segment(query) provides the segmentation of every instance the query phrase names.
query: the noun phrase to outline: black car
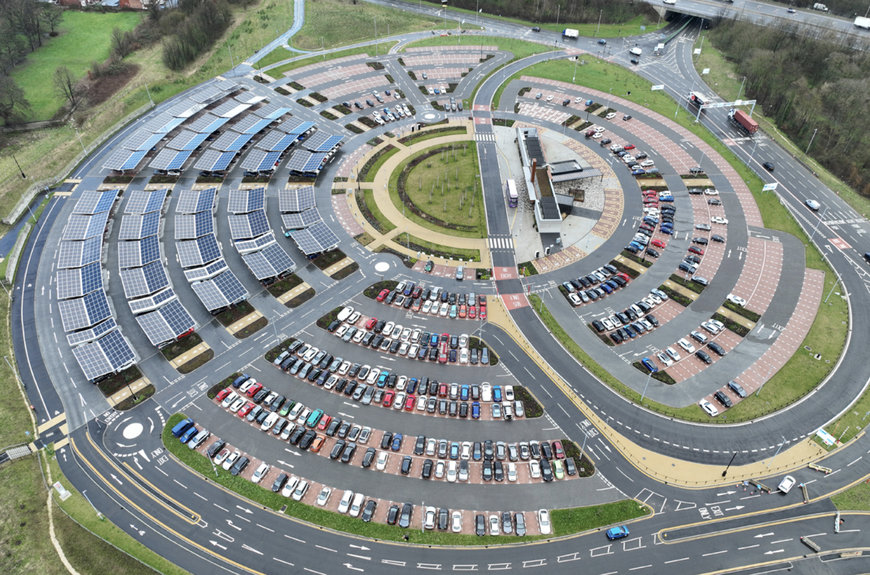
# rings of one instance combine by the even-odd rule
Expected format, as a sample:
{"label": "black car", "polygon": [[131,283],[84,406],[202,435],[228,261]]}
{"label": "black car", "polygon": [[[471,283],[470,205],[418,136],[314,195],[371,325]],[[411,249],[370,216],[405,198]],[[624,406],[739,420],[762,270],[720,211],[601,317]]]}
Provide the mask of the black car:
{"label": "black car", "polygon": [[646,250],[646,254],[651,257],[654,258],[658,258],[660,254],[659,253],[658,251],[652,248],[647,248]]}
{"label": "black car", "polygon": [[376,455],[377,451],[374,447],[368,447],[363,457],[361,464],[362,468],[369,468],[371,465]]}
{"label": "black car", "polygon": [[341,455],[340,459],[342,463],[349,463],[353,456],[357,447],[356,443],[352,442],[348,442],[344,448]]}
{"label": "black car", "polygon": [[511,513],[506,511],[501,513],[501,529],[504,534],[511,534],[513,531],[513,526]]}
{"label": "black car", "polygon": [[707,245],[708,243],[708,239],[704,237],[694,237],[692,240],[693,243],[701,245]]}
{"label": "black car", "polygon": [[446,530],[449,525],[449,510],[443,507],[439,509],[438,516],[437,528],[440,530]]}
{"label": "black car", "polygon": [[329,458],[334,460],[338,459],[342,452],[345,447],[346,443],[344,440],[340,439],[334,444],[329,456]]}
{"label": "black car", "polygon": [[289,442],[294,445],[298,445],[300,443],[301,439],[306,432],[305,428],[301,425],[297,425],[291,433],[289,437]]}
{"label": "black car", "polygon": [[434,464],[433,460],[426,458],[424,462],[422,469],[421,477],[424,479],[430,479],[433,471]]}
{"label": "black car", "polygon": [[577,474],[577,470],[575,462],[571,456],[565,459],[566,474],[570,476],[573,476]]}
{"label": "black car", "polygon": [[726,355],[726,351],[719,344],[715,342],[712,342],[708,343],[708,348],[721,357],[722,356]]}
{"label": "black car", "polygon": [[711,364],[712,362],[712,358],[707,353],[702,350],[699,350],[695,352],[696,357],[702,361],[706,364]]}
{"label": "black car", "polygon": [[214,458],[216,454],[226,446],[226,442],[219,439],[208,448],[207,453],[209,458]]}
{"label": "black car", "polygon": [[395,525],[399,517],[400,509],[398,505],[393,505],[388,509],[387,522],[390,525]]}
{"label": "black car", "polygon": [[278,493],[282,489],[289,478],[288,473],[281,473],[274,481],[271,488],[272,492]]}
{"label": "black car", "polygon": [[719,390],[714,393],[714,396],[717,401],[727,408],[730,408],[732,405],[732,401],[723,391]]}
{"label": "black car", "polygon": [[504,482],[504,467],[502,461],[494,461],[494,479],[498,482]]}
{"label": "black car", "polygon": [[408,528],[410,525],[413,513],[413,505],[410,503],[404,503],[402,509],[401,514],[399,518],[398,525],[403,528]]}
{"label": "black car", "polygon": [[550,462],[548,458],[543,458],[540,463],[541,467],[541,472],[542,478],[544,482],[553,482],[554,476]]}
{"label": "black car", "polygon": [[723,243],[725,242],[725,238],[720,235],[716,234],[715,234],[711,236],[712,240],[719,243]]}
{"label": "black car", "polygon": [[418,436],[415,441],[414,454],[418,456],[423,455],[425,447],[426,440],[426,436]]}
{"label": "black car", "polygon": [[733,380],[728,382],[728,387],[741,398],[747,397],[747,393],[743,387],[740,384]]}
{"label": "black car", "polygon": [[380,444],[381,449],[385,450],[389,449],[390,445],[392,442],[393,434],[389,431],[385,431],[382,438],[381,445]]}
{"label": "black car", "polygon": [[772,172],[773,172],[775,168],[773,163],[768,161],[762,164],[762,165],[767,171]]}
{"label": "black car", "polygon": [[404,475],[407,475],[411,472],[412,460],[411,456],[404,456],[402,460],[400,472]]}
{"label": "black car", "polygon": [[468,404],[467,402],[461,402],[459,405],[459,417],[463,418],[467,418],[469,409]]}
{"label": "black car", "polygon": [[486,535],[486,521],[484,515],[478,513],[475,517],[475,534],[478,536],[482,536]]}
{"label": "black car", "polygon": [[250,461],[247,457],[242,456],[234,463],[230,469],[230,475],[237,476],[246,468]]}
{"label": "black car", "polygon": [[491,481],[493,474],[492,466],[492,462],[486,459],[482,467],[482,479],[485,481]]}

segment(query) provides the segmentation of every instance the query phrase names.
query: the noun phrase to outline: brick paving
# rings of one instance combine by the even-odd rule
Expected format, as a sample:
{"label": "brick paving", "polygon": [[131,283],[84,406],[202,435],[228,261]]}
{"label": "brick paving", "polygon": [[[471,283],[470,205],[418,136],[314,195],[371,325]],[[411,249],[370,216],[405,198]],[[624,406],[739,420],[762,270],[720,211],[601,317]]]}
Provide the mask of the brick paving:
{"label": "brick paving", "polygon": [[364,232],[364,228],[359,224],[352,214],[349,202],[353,201],[352,196],[344,194],[332,194],[331,199],[332,209],[342,228],[352,237],[354,237]]}
{"label": "brick paving", "polygon": [[349,78],[354,76],[370,74],[374,69],[365,63],[365,54],[361,59],[359,55],[327,61],[289,71],[286,75],[292,75],[293,79],[307,88],[314,88],[319,85]]}
{"label": "brick paving", "polygon": [[778,286],[783,265],[783,248],[781,242],[753,237],[749,237],[747,254],[742,273],[735,286],[732,293],[747,300],[746,307],[757,313],[762,314],[766,311],[776,292]]}
{"label": "brick paving", "polygon": [[520,101],[518,114],[525,116],[557,124],[561,124],[571,116],[571,113],[566,112],[552,107],[539,104],[535,102]]}
{"label": "brick paving", "polygon": [[433,47],[412,47],[407,49],[406,52],[410,53],[423,52],[432,52],[434,53],[446,51],[473,51],[496,52],[500,49],[496,46],[490,46],[486,45],[482,46],[457,45],[455,46],[440,46],[433,50]]}
{"label": "brick paving", "polygon": [[[372,76],[350,80],[340,84],[324,88],[320,92],[326,97],[331,100],[337,100],[351,93],[357,93],[363,91],[367,93],[375,89],[379,92],[381,92],[380,88],[391,86],[385,76],[379,74]],[[365,96],[360,96],[355,98],[359,100],[361,104],[364,104]]]}

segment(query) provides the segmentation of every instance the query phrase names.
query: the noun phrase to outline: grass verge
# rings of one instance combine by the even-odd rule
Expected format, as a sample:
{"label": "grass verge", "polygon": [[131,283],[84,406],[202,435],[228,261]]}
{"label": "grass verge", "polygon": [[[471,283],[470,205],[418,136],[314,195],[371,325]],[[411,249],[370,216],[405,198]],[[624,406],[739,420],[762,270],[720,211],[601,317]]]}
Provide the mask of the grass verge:
{"label": "grass verge", "polygon": [[207,350],[181,365],[177,369],[177,371],[182,374],[187,374],[194,371],[212,359],[215,356],[213,348]]}
{"label": "grass verge", "polygon": [[226,309],[215,316],[218,321],[225,327],[227,327],[251,313],[255,311],[254,307],[247,301],[243,301]]}
{"label": "grass verge", "polygon": [[191,334],[178,341],[172,343],[164,347],[160,350],[165,359],[170,361],[190,350],[202,343],[202,339],[198,333],[191,333]]}
{"label": "grass verge", "polygon": [[514,386],[514,391],[516,399],[522,401],[525,412],[525,417],[528,419],[540,417],[543,415],[543,407],[529,390],[522,386]]}
{"label": "grass verge", "polygon": [[[288,72],[307,66],[327,61],[355,55],[360,55],[364,54],[368,56],[374,57],[375,53],[375,45],[371,45],[343,50],[336,52],[330,53],[324,56],[314,56],[293,61],[270,68],[266,68],[264,71],[274,78],[279,78]],[[390,50],[397,42],[383,42],[377,45],[377,50],[379,54],[384,54]]]}
{"label": "grass verge", "polygon": [[373,182],[376,175],[385,162],[394,155],[399,152],[399,148],[392,145],[388,144],[372,156],[361,169],[358,177],[360,181],[369,183]]}
{"label": "grass verge", "polygon": [[831,500],[840,511],[870,511],[870,483],[863,481],[833,496]]}
{"label": "grass verge", "polygon": [[280,279],[267,286],[267,291],[275,297],[279,297],[285,293],[290,291],[297,286],[301,284],[303,280],[297,274],[291,274],[286,277]]}
{"label": "grass verge", "polygon": [[442,245],[419,238],[406,232],[395,237],[394,242],[399,245],[417,251],[447,259],[454,259],[472,262],[480,262],[480,251],[476,249],[458,248]]}
{"label": "grass verge", "polygon": [[[216,479],[211,465],[205,457],[181,444],[171,434],[172,427],[187,415],[176,413],[170,417],[163,431],[163,444],[172,454],[195,473],[216,482],[242,496],[275,511],[284,508],[284,513],[298,519],[339,531],[387,541],[402,541],[406,535],[410,543],[438,545],[501,545],[547,538],[543,535],[522,537],[510,536],[483,536],[405,529],[380,523],[365,523],[360,520],[305,504],[282,496],[238,476],[234,477],[221,469]],[[645,515],[644,508],[634,501],[627,500],[598,506],[554,510],[551,514],[555,535],[566,535],[632,519]],[[414,519],[419,520],[420,509],[415,509]],[[527,512],[527,521],[535,521],[531,516]]]}
{"label": "grass verge", "polygon": [[332,265],[346,258],[346,255],[339,249],[335,249],[331,251],[322,253],[313,260],[311,260],[313,264],[321,270],[324,270],[328,268]]}
{"label": "grass verge", "polygon": [[133,395],[119,402],[113,407],[118,411],[125,411],[131,409],[153,396],[156,391],[155,387],[151,384],[149,384],[138,391]]}
{"label": "grass verge", "polygon": [[407,146],[411,146],[430,139],[455,135],[467,135],[467,128],[464,126],[447,126],[418,132],[401,138],[397,141]]}
{"label": "grass verge", "polygon": [[382,234],[386,234],[395,229],[396,225],[389,220],[383,213],[378,206],[375,200],[373,190],[369,189],[359,190],[355,193],[358,208],[363,216],[376,230]]}
{"label": "grass verge", "polygon": [[309,288],[300,294],[285,303],[285,306],[292,309],[299,306],[307,301],[313,297],[316,293],[314,288]]}

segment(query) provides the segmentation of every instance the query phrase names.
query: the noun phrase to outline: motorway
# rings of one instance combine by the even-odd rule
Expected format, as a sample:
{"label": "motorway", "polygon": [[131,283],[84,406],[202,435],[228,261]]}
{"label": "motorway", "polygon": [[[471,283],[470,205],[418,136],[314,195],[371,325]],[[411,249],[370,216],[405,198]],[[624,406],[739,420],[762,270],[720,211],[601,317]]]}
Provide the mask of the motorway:
{"label": "motorway", "polygon": [[[216,357],[189,377],[181,378],[155,353],[139,364],[158,389],[156,397],[129,413],[111,411],[96,389],[82,382],[67,345],[58,345],[52,319],[51,280],[52,251],[71,202],[56,196],[47,207],[22,255],[12,319],[16,358],[37,418],[44,424],[64,415],[72,441],[57,453],[63,472],[93,505],[127,533],[192,573],[305,572],[317,573],[516,570],[546,567],[561,572],[620,573],[676,571],[682,573],[735,569],[739,572],[861,573],[870,570],[866,557],[839,561],[837,551],[866,548],[868,517],[851,514],[837,536],[833,535],[833,507],[826,495],[870,475],[870,444],[863,438],[825,459],[830,476],[803,469],[792,473],[809,487],[811,502],[803,505],[796,494],[784,498],[732,482],[691,490],[657,482],[625,449],[625,443],[591,426],[581,410],[591,410],[638,445],[680,459],[725,466],[739,444],[742,464],[768,458],[781,433],[789,436],[786,447],[840,413],[867,386],[868,372],[861,358],[845,356],[832,379],[811,400],[751,425],[720,427],[688,424],[661,418],[623,400],[584,371],[553,340],[528,306],[514,309],[511,316],[547,364],[531,362],[520,344],[495,325],[480,324],[477,332],[499,352],[506,374],[528,373],[521,379],[542,401],[553,425],[573,439],[586,437],[604,488],[648,504],[656,514],[632,527],[631,538],[607,545],[600,531],[531,545],[486,550],[475,548],[438,549],[366,540],[324,530],[257,506],[195,474],[164,453],[159,436],[168,414],[181,410],[204,414],[214,406],[203,395],[208,386],[240,368],[268,371],[261,352],[291,334],[324,337],[312,323],[319,316],[350,299],[379,313],[357,293],[377,275],[373,264],[386,260],[397,278],[421,279],[390,256],[369,254],[343,232],[341,248],[361,265],[361,281],[335,282],[296,255],[300,276],[316,288],[319,295],[297,311],[270,314],[271,325],[253,342],[240,344],[207,317],[197,316],[200,334],[215,349]],[[764,137],[750,142],[738,137],[720,109],[707,111],[701,120],[767,181],[780,183],[776,192],[825,253],[852,299],[866,297],[868,272],[860,256],[867,223],[786,152]],[[667,59],[641,64],[639,73],[678,98],[703,84],[691,64],[691,32],[675,41]],[[488,226],[492,237],[510,236],[498,172],[482,169]],[[512,63],[489,77],[476,94],[474,118],[499,117],[487,107],[496,88],[513,73],[537,61],[567,55],[560,50]],[[98,166],[114,144],[145,118],[125,129],[79,169],[80,189],[98,186],[104,176]],[[338,486],[353,479],[372,491],[388,488],[357,472],[347,477],[333,465],[320,466],[318,478]],[[475,124],[481,167],[498,153],[488,123]],[[474,285],[484,293],[524,293],[527,284],[512,278]],[[556,37],[530,38],[526,28],[486,20],[489,33],[559,43]],[[851,305],[851,328],[860,334],[870,331],[866,306]],[[327,198],[338,166],[336,162],[320,175],[317,199]],[[495,267],[516,268],[513,249],[497,249],[491,253]],[[255,308],[276,311],[272,297],[250,284]],[[200,311],[185,281],[172,281],[188,309]],[[382,426],[380,411],[360,409],[355,421]],[[809,557],[799,538],[809,536],[822,545],[826,553]],[[59,421],[41,433],[39,444],[59,441],[62,425]],[[435,489],[430,503],[454,506],[454,497],[447,489]],[[139,351],[150,349],[135,325],[125,330]],[[802,206],[811,194],[828,210],[815,215]],[[412,434],[418,429],[405,416],[389,424]],[[649,53],[659,37],[650,34],[634,40]],[[532,510],[543,504],[534,494],[514,507]],[[380,132],[349,137],[348,149]],[[554,384],[544,370],[549,366],[567,382]],[[771,160],[778,166],[772,175],[760,169],[760,162]],[[223,250],[231,266],[240,269],[234,249]],[[294,106],[295,116],[318,119],[316,113]],[[130,324],[129,309],[117,304],[116,315]],[[595,54],[594,40],[581,40],[576,46]],[[257,438],[240,434],[238,441],[254,449]],[[234,171],[227,180],[227,189],[239,183],[242,175]],[[617,53],[609,59],[628,66],[626,53]],[[142,189],[148,178],[138,177],[130,189]],[[580,262],[578,269],[597,267],[592,260]],[[179,186],[191,185],[193,176],[187,173]],[[469,489],[459,499],[479,497]],[[157,112],[175,103],[173,99],[158,106]],[[476,434],[460,426],[455,433]],[[251,90],[267,90],[250,81]],[[426,102],[415,94],[417,108]],[[218,229],[227,224],[219,215]]]}

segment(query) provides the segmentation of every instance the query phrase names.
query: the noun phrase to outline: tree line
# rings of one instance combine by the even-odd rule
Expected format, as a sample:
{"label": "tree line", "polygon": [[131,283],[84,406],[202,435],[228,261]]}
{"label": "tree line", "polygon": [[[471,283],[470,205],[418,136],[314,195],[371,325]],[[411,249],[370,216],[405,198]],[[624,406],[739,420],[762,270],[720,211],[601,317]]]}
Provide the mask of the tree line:
{"label": "tree line", "polygon": [[853,48],[846,39],[833,36],[809,36],[789,23],[763,28],[745,22],[723,21],[709,31],[709,39],[736,67],[739,74],[746,77],[745,97],[757,99],[767,117],[772,118],[783,132],[804,151],[813,141],[809,154],[862,195],[870,198],[870,175],[866,172],[870,159],[870,131],[862,127],[870,107],[870,52]]}
{"label": "tree line", "polygon": [[[601,17],[601,22],[617,24],[628,21],[642,13],[655,17],[652,7],[644,2],[635,2],[629,0],[449,0],[449,6],[475,11],[479,9],[484,13],[516,18],[539,23],[588,23],[597,22]],[[441,5],[441,0],[425,0],[430,3]]]}

